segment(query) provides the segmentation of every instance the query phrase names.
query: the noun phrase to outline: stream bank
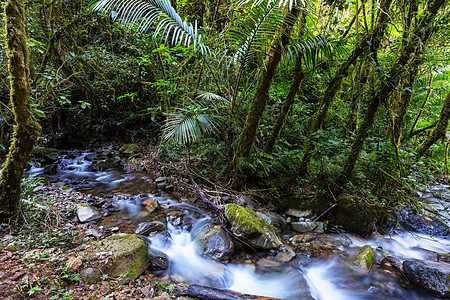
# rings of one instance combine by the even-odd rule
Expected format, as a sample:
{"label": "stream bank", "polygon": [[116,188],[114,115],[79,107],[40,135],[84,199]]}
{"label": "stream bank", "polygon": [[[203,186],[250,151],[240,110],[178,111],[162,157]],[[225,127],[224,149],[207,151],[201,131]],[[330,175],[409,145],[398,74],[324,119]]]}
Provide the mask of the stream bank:
{"label": "stream bank", "polygon": [[[343,299],[378,299],[383,296],[392,299],[434,299],[433,295],[414,288],[412,283],[404,279],[403,262],[412,259],[435,261],[437,253],[449,252],[448,233],[442,232],[430,238],[425,225],[422,234],[408,234],[400,229],[391,237],[374,234],[367,240],[348,234],[331,232],[327,224],[296,216],[291,212],[285,215],[279,215],[273,211],[257,209],[251,199],[239,197],[224,200],[226,205],[240,204],[239,213],[256,219],[258,224],[249,233],[241,228],[250,226],[235,224],[223,231],[217,219],[211,219],[206,211],[197,207],[193,201],[183,197],[184,201],[175,200],[160,190],[173,189],[173,184],[167,176],[152,176],[144,173],[124,172],[115,168],[98,167],[99,163],[89,152],[73,152],[64,154],[56,160],[56,173],[47,175],[50,182],[35,189],[35,195],[47,196],[52,193],[58,193],[57,199],[65,198],[69,195],[75,195],[72,201],[61,201],[61,205],[72,206],[70,225],[79,229],[79,244],[94,240],[100,240],[109,235],[119,233],[137,233],[144,237],[153,256],[158,258],[142,277],[169,284],[189,282],[237,291],[290,299],[329,299],[339,297]],[[80,224],[80,216],[75,216],[75,209],[81,202],[96,209],[93,219]],[[199,239],[211,233],[210,237],[221,242],[203,243],[199,248]],[[30,172],[45,172],[45,167],[35,167]],[[123,289],[117,285],[114,296],[118,298]],[[274,232],[266,239],[261,239],[269,230]],[[103,284],[105,278],[89,287]],[[261,232],[261,224],[270,224]],[[127,293],[127,297],[136,297],[133,293]],[[436,220],[419,219],[430,223]],[[147,286],[154,286],[149,279]],[[108,155],[114,158],[114,150]],[[226,247],[231,241],[234,247]]]}

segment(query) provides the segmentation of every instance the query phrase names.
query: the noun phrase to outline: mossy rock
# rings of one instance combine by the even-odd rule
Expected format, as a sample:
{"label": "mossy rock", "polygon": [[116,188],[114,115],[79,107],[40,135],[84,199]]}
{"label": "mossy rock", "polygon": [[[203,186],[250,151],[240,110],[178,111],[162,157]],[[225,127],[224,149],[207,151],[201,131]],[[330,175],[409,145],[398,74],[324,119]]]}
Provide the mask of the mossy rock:
{"label": "mossy rock", "polygon": [[136,156],[142,154],[142,150],[141,147],[135,144],[124,144],[119,150],[120,155],[125,157]]}
{"label": "mossy rock", "polygon": [[61,151],[57,149],[53,148],[34,148],[32,154],[32,156],[36,158],[40,158],[44,159],[46,163],[51,163],[56,161],[61,154]]}
{"label": "mossy rock", "polygon": [[[150,262],[148,249],[143,239],[134,234],[114,234],[102,240],[90,242],[80,247],[80,255],[90,268],[98,269],[101,274],[107,274],[109,278],[118,278],[123,283],[127,283],[139,277],[147,268]],[[97,280],[90,278],[88,283],[93,283]],[[99,277],[97,281],[101,279]]]}
{"label": "mossy rock", "polygon": [[232,232],[239,237],[243,238],[245,241],[253,247],[266,250],[271,249],[276,249],[283,244],[282,240],[277,234],[274,227],[268,223],[265,219],[260,216],[254,211],[252,209],[234,204],[227,204],[225,208],[225,215],[232,226]]}
{"label": "mossy rock", "polygon": [[357,254],[351,259],[350,263],[355,266],[367,272],[370,272],[374,267],[376,263],[375,259],[375,255],[371,246],[367,245],[361,247]]}
{"label": "mossy rock", "polygon": [[366,201],[363,197],[347,194],[342,194],[337,199],[337,206],[333,211],[330,218],[330,223],[337,225],[341,225],[347,231],[356,233],[362,236],[366,236],[372,232],[380,214],[377,207],[366,202]]}

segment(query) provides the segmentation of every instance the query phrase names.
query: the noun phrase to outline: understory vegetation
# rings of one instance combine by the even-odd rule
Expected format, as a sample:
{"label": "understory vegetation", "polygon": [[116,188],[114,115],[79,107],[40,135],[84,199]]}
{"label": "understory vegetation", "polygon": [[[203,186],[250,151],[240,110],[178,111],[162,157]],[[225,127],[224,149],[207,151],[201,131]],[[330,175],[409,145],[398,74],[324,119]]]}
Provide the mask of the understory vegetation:
{"label": "understory vegetation", "polygon": [[[449,109],[449,9],[444,0],[414,1],[276,1],[266,0],[244,1],[174,1],[160,0],[142,1],[102,0],[93,4],[88,1],[30,0],[26,4],[30,54],[31,111],[44,129],[38,144],[59,147],[95,147],[114,141],[139,143],[158,153],[160,159],[182,164],[200,177],[234,190],[249,190],[264,202],[271,202],[280,208],[289,206],[291,199],[299,199],[313,193],[332,202],[335,195],[345,192],[363,196],[372,204],[389,210],[405,202],[409,194],[431,179],[448,173],[449,141],[447,131]],[[0,108],[1,118],[0,139],[3,155],[9,147],[14,120],[9,100],[9,82],[5,49],[1,52]]]}

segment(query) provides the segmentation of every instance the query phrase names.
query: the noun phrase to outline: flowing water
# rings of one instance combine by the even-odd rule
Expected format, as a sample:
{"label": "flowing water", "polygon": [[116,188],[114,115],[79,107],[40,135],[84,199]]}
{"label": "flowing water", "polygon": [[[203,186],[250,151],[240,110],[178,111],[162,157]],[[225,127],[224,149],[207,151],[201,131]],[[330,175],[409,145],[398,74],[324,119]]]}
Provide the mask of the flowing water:
{"label": "flowing water", "polygon": [[[158,275],[162,281],[173,282],[186,282],[214,287],[237,292],[287,299],[321,299],[325,300],[374,299],[436,299],[431,295],[407,286],[398,275],[378,269],[373,272],[368,273],[349,265],[344,258],[346,254],[350,253],[360,246],[369,245],[374,248],[381,247],[393,255],[402,259],[429,259],[435,257],[436,253],[448,253],[450,249],[450,240],[419,233],[403,232],[398,234],[365,240],[348,235],[352,242],[341,254],[326,258],[313,258],[299,252],[291,262],[272,268],[260,268],[257,263],[262,257],[273,257],[273,253],[243,253],[238,260],[225,264],[201,256],[193,237],[200,227],[211,220],[205,212],[186,203],[180,203],[165,196],[157,196],[150,192],[152,186],[144,173],[125,173],[117,170],[99,171],[92,171],[92,162],[85,160],[87,153],[83,153],[74,158],[62,157],[58,165],[58,174],[49,177],[52,182],[61,182],[86,193],[103,196],[113,202],[114,209],[112,215],[114,220],[121,219],[126,220],[130,230],[134,231],[138,223],[158,218],[167,224],[167,231],[148,237],[151,248],[165,253],[170,258],[170,267]],[[163,213],[156,217],[142,214],[142,203],[149,198],[157,199],[163,210],[177,209],[189,221],[175,225],[165,220],[167,214]],[[450,197],[438,201],[428,200],[440,203],[439,209],[445,211]],[[32,167],[29,173],[42,173],[44,168]],[[112,221],[108,218],[104,219],[102,224]],[[450,195],[448,185],[444,191]],[[431,192],[427,199],[432,199]]]}

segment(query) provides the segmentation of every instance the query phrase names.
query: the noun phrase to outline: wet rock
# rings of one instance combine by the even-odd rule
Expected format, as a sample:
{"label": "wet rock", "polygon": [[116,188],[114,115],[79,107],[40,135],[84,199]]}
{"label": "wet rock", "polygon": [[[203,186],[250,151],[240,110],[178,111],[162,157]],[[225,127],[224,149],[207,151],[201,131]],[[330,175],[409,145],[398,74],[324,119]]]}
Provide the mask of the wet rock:
{"label": "wet rock", "polygon": [[304,243],[311,243],[315,247],[323,247],[330,246],[336,249],[342,250],[353,242],[346,236],[342,234],[322,234],[316,235],[312,233],[304,233],[306,234],[295,235],[290,241],[295,245],[300,245]]}
{"label": "wet rock", "polygon": [[445,263],[435,262],[430,262],[410,260],[405,260],[403,264],[405,274],[410,281],[415,285],[424,289],[432,293],[448,299],[450,299],[450,265]]}
{"label": "wet rock", "polygon": [[347,194],[343,194],[338,197],[337,202],[340,204],[332,211],[330,221],[333,224],[342,226],[345,230],[356,233],[362,236],[368,235],[373,231],[379,215],[378,210],[376,207],[366,202],[366,201],[363,197]]}
{"label": "wet rock", "polygon": [[190,229],[194,220],[190,213],[186,211],[173,210],[166,215],[166,218],[169,223],[176,227],[182,227],[186,229]]}
{"label": "wet rock", "polygon": [[246,195],[242,195],[236,200],[236,204],[239,204],[237,205],[248,207],[252,209],[255,209],[255,204],[251,198],[252,197],[250,197]]}
{"label": "wet rock", "polygon": [[153,272],[155,272],[165,270],[169,267],[169,260],[168,256],[164,253],[160,251],[155,249],[150,248],[148,249],[150,262],[148,268]]}
{"label": "wet rock", "polygon": [[256,266],[257,264],[258,269],[267,271],[271,269],[276,269],[281,267],[281,263],[266,258],[262,258],[257,262]]}
{"label": "wet rock", "polygon": [[56,163],[51,163],[53,164],[46,165],[44,168],[44,174],[50,175],[54,175],[57,174],[58,170],[58,164]]}
{"label": "wet rock", "polygon": [[82,224],[83,223],[93,221],[98,219],[102,217],[97,209],[97,208],[87,204],[77,204],[76,209],[78,218]]}
{"label": "wet rock", "polygon": [[447,238],[450,237],[450,227],[441,220],[434,218],[429,218],[422,215],[418,215],[405,211],[399,214],[400,219],[398,224],[408,231],[412,231],[443,238]]}
{"label": "wet rock", "polygon": [[142,155],[142,148],[135,144],[124,144],[119,150],[120,155],[126,157]]}
{"label": "wet rock", "polygon": [[287,229],[287,225],[285,220],[279,215],[273,212],[267,211],[257,211],[257,214],[266,220],[269,224],[274,226],[282,231],[286,230]]}
{"label": "wet rock", "polygon": [[81,246],[77,252],[85,260],[88,265],[88,269],[94,269],[98,270],[81,271],[82,278],[87,276],[87,282],[92,283],[98,281],[101,274],[106,274],[111,278],[122,278],[121,283],[127,283],[135,279],[145,271],[149,265],[149,255],[147,247],[144,241],[136,235],[132,234],[114,234],[102,240],[90,242]]}
{"label": "wet rock", "polygon": [[292,222],[291,225],[292,229],[300,233],[314,232],[315,233],[324,233],[324,227],[325,227],[323,222]]}
{"label": "wet rock", "polygon": [[227,204],[225,208],[225,215],[232,226],[233,233],[242,238],[252,246],[261,249],[276,249],[284,243],[277,234],[274,227],[268,223],[265,219],[259,216],[256,212],[251,209],[234,204]]}
{"label": "wet rock", "polygon": [[203,255],[219,261],[225,263],[229,261],[233,253],[234,249],[234,244],[227,232],[220,226],[209,223],[207,223],[200,229],[194,237],[196,243],[201,251]]}
{"label": "wet rock", "polygon": [[275,261],[279,262],[284,263],[291,261],[296,255],[295,251],[290,248],[290,247],[284,245],[282,246],[281,246],[279,250],[280,250],[275,257]]}
{"label": "wet rock", "polygon": [[101,160],[96,164],[97,168],[95,168],[99,171],[102,171],[111,169],[118,168],[122,167],[120,160],[120,158],[107,158]]}
{"label": "wet rock", "polygon": [[351,264],[363,270],[364,271],[369,272],[373,269],[376,264],[375,260],[375,256],[373,250],[370,245],[366,245],[362,247],[361,247],[355,256],[350,260],[350,264]]}
{"label": "wet rock", "polygon": [[285,213],[286,215],[299,218],[307,218],[312,216],[313,214],[311,210],[302,210],[291,208],[290,208],[285,211]]}
{"label": "wet rock", "polygon": [[440,262],[445,262],[450,264],[450,253],[437,253],[437,261]]}
{"label": "wet rock", "polygon": [[150,222],[146,222],[140,223],[135,231],[136,234],[147,236],[154,232],[163,232],[161,231],[165,230],[165,226],[162,222],[156,221],[152,221]]}
{"label": "wet rock", "polygon": [[156,210],[156,209],[160,207],[160,205],[158,201],[155,199],[151,198],[146,200],[142,203],[148,212],[151,213]]}

